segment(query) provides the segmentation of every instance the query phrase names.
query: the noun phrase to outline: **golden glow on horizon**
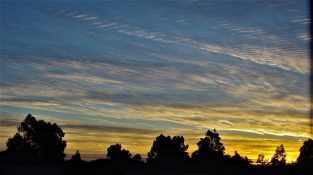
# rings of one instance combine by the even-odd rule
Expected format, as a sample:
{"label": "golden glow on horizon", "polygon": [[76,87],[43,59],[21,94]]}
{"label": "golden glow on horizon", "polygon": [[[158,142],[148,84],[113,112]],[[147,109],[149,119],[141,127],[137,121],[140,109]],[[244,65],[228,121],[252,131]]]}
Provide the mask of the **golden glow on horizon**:
{"label": "golden glow on horizon", "polygon": [[[120,143],[124,149],[128,149],[133,155],[139,153],[145,158],[147,157],[147,153],[150,149],[155,138],[160,134],[151,135],[145,134],[123,133],[92,132],[85,130],[81,130],[77,129],[69,131],[65,128],[63,129],[66,134],[65,139],[67,143],[66,153],[68,158],[78,149],[84,159],[91,160],[99,158],[104,158],[106,154],[106,150],[111,144]],[[251,138],[234,135],[226,135],[220,134],[223,143],[226,149],[226,154],[233,155],[234,151],[238,151],[241,156],[246,156],[254,162],[259,154],[265,154],[266,159],[270,160],[277,146],[283,143],[287,154],[287,162],[295,162],[299,154],[299,149],[305,140],[297,141],[289,141],[276,139],[256,138]],[[173,132],[163,132],[163,134],[172,136],[177,135],[183,135],[185,139],[185,143],[189,145],[189,155],[198,148],[196,144],[203,135],[205,134],[198,131],[191,135],[187,132],[183,133]],[[5,145],[8,138],[13,136],[16,132],[16,129],[10,128],[11,129],[0,127],[1,131],[5,131],[1,137],[0,145],[3,145],[1,149],[5,149]],[[78,133],[89,133],[84,136]]]}
{"label": "golden glow on horizon", "polygon": [[[66,133],[65,138],[67,145],[66,152],[68,157],[78,149],[81,153],[83,158],[89,159],[103,158],[106,154],[106,149],[111,145],[117,143],[122,144],[123,148],[128,150],[134,155],[138,153],[145,158],[152,145],[154,138],[162,133],[169,136],[182,135],[185,139],[185,143],[189,145],[188,151],[190,155],[197,147],[196,143],[203,137],[208,128],[216,128],[220,135],[226,149],[226,154],[233,155],[234,151],[238,151],[240,155],[246,156],[250,159],[255,160],[259,154],[264,154],[266,158],[270,160],[277,146],[283,143],[287,154],[287,162],[295,162],[299,154],[299,149],[305,140],[303,138],[308,137],[308,126],[297,127],[301,122],[304,123],[309,120],[299,118],[295,121],[291,114],[284,117],[284,121],[279,121],[276,116],[276,121],[271,121],[271,114],[262,116],[262,114],[257,115],[247,111],[240,111],[235,107],[186,107],[146,106],[137,111],[137,115],[128,114],[129,118],[138,117],[150,114],[151,120],[159,118],[162,116],[173,116],[171,117],[162,117],[166,121],[175,121],[185,125],[187,120],[189,125],[195,125],[199,128],[176,128],[174,127],[162,130],[157,130],[154,128],[148,128],[156,130],[136,130],[130,132],[124,131],[122,126],[118,131],[111,131],[104,126],[93,123],[82,123],[77,121],[65,120],[56,120],[55,118],[47,116],[35,116],[39,119],[43,119],[50,122],[57,123],[63,130]],[[8,137],[12,137],[16,132],[16,126],[7,127],[1,126],[2,133],[0,144],[2,150],[6,148],[5,145]],[[240,117],[226,118],[226,111],[230,111]],[[11,117],[17,123],[22,121],[16,118]],[[283,138],[284,136],[293,137],[294,139]],[[185,117],[179,118],[178,116],[188,116],[191,118]],[[245,122],[240,121],[246,116]],[[76,127],[72,128],[72,126],[81,126],[83,128]],[[212,117],[225,115],[225,117]],[[237,119],[241,122],[234,123]],[[200,116],[205,116],[206,114],[207,118],[201,117]],[[163,109],[161,113],[159,109]],[[88,126],[88,129],[83,127]]]}
{"label": "golden glow on horizon", "polygon": [[[138,153],[142,155],[142,157],[147,158],[147,153],[150,149],[155,138],[155,137],[159,135],[142,137],[142,134],[138,135],[122,133],[118,134],[112,133],[108,134],[104,133],[98,133],[93,136],[86,137],[74,136],[72,138],[69,134],[67,138],[69,142],[66,151],[69,156],[73,154],[78,148],[83,156],[85,153],[87,160],[89,154],[94,155],[91,157],[103,158],[106,154],[106,150],[109,146],[113,144],[118,143],[122,144],[123,148],[128,150],[134,155]],[[246,156],[255,162],[259,154],[264,154],[266,159],[270,161],[275,151],[276,147],[283,143],[287,154],[287,163],[295,162],[299,154],[299,149],[302,145],[304,141],[292,141],[258,138],[253,138],[243,137],[236,135],[221,135],[222,141],[226,149],[225,153],[229,155],[234,155],[235,150],[242,156]],[[188,151],[190,156],[197,148],[196,144],[203,136],[203,134],[198,133],[198,135],[187,136],[183,135],[185,139],[185,143],[189,145]],[[181,134],[173,132],[168,132],[172,136]],[[80,138],[82,142],[78,142],[72,141],[76,138]],[[85,140],[88,139],[97,139],[96,142]],[[110,137],[111,139],[107,140],[106,137]],[[163,134],[167,135],[167,131]],[[129,137],[136,137],[139,139],[133,138]]]}

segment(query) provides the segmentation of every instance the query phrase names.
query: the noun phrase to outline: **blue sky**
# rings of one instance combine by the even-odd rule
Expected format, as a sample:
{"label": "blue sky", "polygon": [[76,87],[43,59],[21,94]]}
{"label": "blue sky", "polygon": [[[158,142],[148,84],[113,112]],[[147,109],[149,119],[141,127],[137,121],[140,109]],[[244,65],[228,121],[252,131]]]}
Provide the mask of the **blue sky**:
{"label": "blue sky", "polygon": [[[82,150],[82,154],[103,154],[107,146],[116,142],[121,143],[132,152],[146,153],[151,145],[153,138],[162,132],[173,135],[184,135],[190,145],[194,145],[207,129],[215,128],[220,131],[230,154],[236,149],[244,155],[256,155],[261,149],[252,147],[255,137],[264,143],[263,150],[268,149],[267,153],[271,155],[278,143],[285,142],[290,151],[291,159],[295,157],[298,147],[308,135],[309,89],[309,60],[308,55],[309,33],[308,5],[306,1],[218,1],[76,1],[1,1],[1,119],[0,126],[4,133],[1,137],[1,148],[5,149],[5,139],[14,134],[17,124],[29,113],[46,120],[57,122],[67,134],[68,152],[78,149]],[[98,146],[94,144],[97,136],[106,137],[97,141]],[[246,145],[238,146],[238,142],[244,141]],[[245,148],[251,148],[251,152],[245,152]]]}

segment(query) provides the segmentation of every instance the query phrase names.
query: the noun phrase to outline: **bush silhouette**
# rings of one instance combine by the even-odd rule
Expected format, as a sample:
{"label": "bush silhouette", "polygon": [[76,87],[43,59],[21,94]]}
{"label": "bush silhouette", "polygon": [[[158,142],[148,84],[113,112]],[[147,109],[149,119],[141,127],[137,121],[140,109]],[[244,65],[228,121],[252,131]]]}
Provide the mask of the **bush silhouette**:
{"label": "bush silhouette", "polygon": [[187,150],[189,146],[184,144],[184,137],[182,136],[174,136],[172,139],[169,135],[167,137],[162,134],[160,134],[154,141],[152,146],[150,152],[148,152],[148,159],[147,159],[149,162],[166,158],[174,158],[181,159],[185,160],[189,158]]}
{"label": "bush silhouette", "polygon": [[131,156],[131,153],[127,150],[121,148],[123,147],[119,144],[114,144],[116,145],[112,145],[108,148],[107,149],[107,157],[111,159],[112,160],[130,160]]}
{"label": "bush silhouette", "polygon": [[276,148],[275,153],[272,158],[271,160],[271,164],[274,165],[286,165],[286,155],[285,150],[283,144],[282,144]]}
{"label": "bush silhouette", "polygon": [[56,161],[63,161],[66,155],[65,156],[64,150],[66,146],[66,141],[63,141],[64,133],[60,127],[55,124],[48,123],[42,120],[36,120],[36,118],[29,113],[26,118],[21,123],[18,127],[18,131],[13,138],[9,138],[7,144],[7,151],[30,151],[39,156],[49,160]]}
{"label": "bush silhouette", "polygon": [[195,159],[208,159],[212,158],[221,157],[224,155],[225,148],[221,142],[221,139],[215,129],[212,131],[208,130],[205,135],[205,137],[200,139],[201,140],[197,143],[198,147],[198,150],[194,151],[192,154],[192,158]]}

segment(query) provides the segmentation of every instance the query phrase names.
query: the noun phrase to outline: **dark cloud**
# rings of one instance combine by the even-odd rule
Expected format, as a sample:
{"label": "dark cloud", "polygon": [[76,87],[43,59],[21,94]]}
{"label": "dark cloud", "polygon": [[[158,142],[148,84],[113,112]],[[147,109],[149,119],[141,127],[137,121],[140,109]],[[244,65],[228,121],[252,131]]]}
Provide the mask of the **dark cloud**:
{"label": "dark cloud", "polygon": [[20,122],[8,119],[0,119],[0,126],[3,127],[9,127],[7,128],[13,127],[17,127],[20,123]]}
{"label": "dark cloud", "polygon": [[81,125],[63,124],[65,125],[60,125],[66,133],[66,129],[77,129],[81,132],[90,131],[104,132],[119,133],[126,133],[143,134],[157,134],[161,132],[162,131],[156,130],[142,129],[138,128],[134,128],[115,126],[96,125]]}
{"label": "dark cloud", "polygon": [[2,98],[0,99],[4,102],[16,102],[20,103],[18,102],[23,103],[54,103],[52,102],[47,101],[45,100],[41,100],[37,98],[39,97],[29,97],[27,98]]}

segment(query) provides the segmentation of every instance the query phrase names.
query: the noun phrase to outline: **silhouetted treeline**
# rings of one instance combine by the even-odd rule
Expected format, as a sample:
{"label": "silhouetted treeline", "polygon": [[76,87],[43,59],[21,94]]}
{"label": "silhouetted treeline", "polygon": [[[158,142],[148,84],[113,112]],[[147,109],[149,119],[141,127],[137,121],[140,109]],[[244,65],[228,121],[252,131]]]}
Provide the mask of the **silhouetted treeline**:
{"label": "silhouetted treeline", "polygon": [[227,175],[231,174],[242,175],[284,174],[288,175],[303,174],[313,174],[313,142],[310,138],[304,142],[300,149],[300,153],[296,163],[290,164],[286,163],[286,154],[283,144],[279,145],[270,161],[265,160],[263,153],[259,155],[255,165],[251,160],[241,155],[236,150],[234,156],[226,155],[224,146],[218,133],[215,129],[207,131],[197,144],[198,148],[190,156],[187,152],[189,145],[185,144],[184,136],[165,136],[162,134],[156,137],[149,152],[147,154],[147,161],[142,160],[141,154],[132,155],[128,150],[122,148],[122,145],[117,143],[108,147],[106,158],[96,160],[89,162],[82,160],[78,149],[70,160],[64,161],[65,155],[66,141],[63,140],[65,134],[59,126],[42,120],[38,120],[30,114],[17,126],[18,131],[13,137],[8,139],[7,144],[7,150],[0,152],[0,174],[33,174],[31,175],[42,174],[46,175],[53,174],[79,174],[83,175],[106,174],[140,174],[160,174],[191,175],[214,174]]}

